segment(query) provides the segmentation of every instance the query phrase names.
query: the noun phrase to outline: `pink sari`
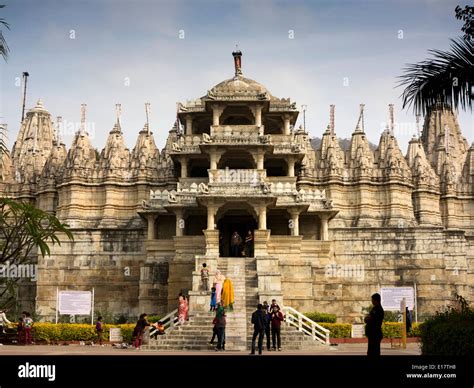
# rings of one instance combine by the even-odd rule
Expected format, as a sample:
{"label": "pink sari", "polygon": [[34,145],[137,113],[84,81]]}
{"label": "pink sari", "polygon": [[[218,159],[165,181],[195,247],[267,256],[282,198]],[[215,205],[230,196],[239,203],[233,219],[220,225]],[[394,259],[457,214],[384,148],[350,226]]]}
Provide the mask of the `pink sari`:
{"label": "pink sari", "polygon": [[222,275],[220,271],[217,271],[216,274],[214,282],[214,286],[216,289],[216,303],[219,303],[221,300],[221,296],[223,284],[225,277],[226,276]]}
{"label": "pink sari", "polygon": [[181,296],[179,297],[178,312],[178,320],[180,323],[184,323],[187,319],[188,313],[188,305],[186,299]]}

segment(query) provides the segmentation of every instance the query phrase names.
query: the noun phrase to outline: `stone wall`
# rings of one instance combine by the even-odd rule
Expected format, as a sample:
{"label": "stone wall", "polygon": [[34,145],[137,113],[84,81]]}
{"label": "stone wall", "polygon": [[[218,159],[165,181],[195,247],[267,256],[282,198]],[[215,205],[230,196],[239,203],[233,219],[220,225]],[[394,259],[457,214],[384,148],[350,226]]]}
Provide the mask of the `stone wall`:
{"label": "stone wall", "polygon": [[60,290],[90,290],[95,289],[95,312],[121,314],[133,317],[139,314],[138,302],[140,269],[145,260],[144,237],[143,230],[104,229],[102,230],[72,230],[74,237],[74,241],[62,240],[61,246],[53,246],[50,256],[39,258],[39,276],[37,284],[36,297],[37,312],[44,320],[53,320],[56,313],[56,287]]}

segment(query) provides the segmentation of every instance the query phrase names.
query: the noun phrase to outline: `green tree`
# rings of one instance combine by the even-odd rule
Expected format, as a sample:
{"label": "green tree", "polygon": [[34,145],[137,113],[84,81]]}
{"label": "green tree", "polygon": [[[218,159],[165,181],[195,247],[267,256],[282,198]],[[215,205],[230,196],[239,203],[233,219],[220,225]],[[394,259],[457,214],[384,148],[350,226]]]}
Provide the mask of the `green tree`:
{"label": "green tree", "polygon": [[[68,239],[73,240],[73,236],[67,225],[60,222],[55,216],[35,207],[30,204],[16,201],[9,198],[0,198],[0,264],[25,264],[29,262],[34,249],[38,249],[40,253],[43,257],[50,254],[50,244],[60,244],[59,235],[64,234]],[[3,277],[0,280],[0,298],[7,304],[12,302],[15,288],[18,278]]]}
{"label": "green tree", "polygon": [[[7,60],[9,52],[9,48],[6,41],[4,36],[2,30],[0,30],[0,53],[3,57],[5,61]],[[4,26],[5,28],[10,29],[9,25],[5,20],[4,18],[0,18],[0,26]],[[4,5],[0,5],[0,8],[4,8],[6,6]]]}
{"label": "green tree", "polygon": [[474,7],[466,7],[462,9],[458,6],[456,10],[456,17],[465,21],[462,31],[466,34],[461,38],[451,39],[451,49],[447,51],[439,50],[429,50],[432,58],[413,64],[407,64],[398,86],[405,86],[402,94],[403,108],[411,106],[416,113],[426,114],[437,102],[445,103],[455,109],[459,108],[472,110],[472,104],[474,85],[474,52],[473,19]]}

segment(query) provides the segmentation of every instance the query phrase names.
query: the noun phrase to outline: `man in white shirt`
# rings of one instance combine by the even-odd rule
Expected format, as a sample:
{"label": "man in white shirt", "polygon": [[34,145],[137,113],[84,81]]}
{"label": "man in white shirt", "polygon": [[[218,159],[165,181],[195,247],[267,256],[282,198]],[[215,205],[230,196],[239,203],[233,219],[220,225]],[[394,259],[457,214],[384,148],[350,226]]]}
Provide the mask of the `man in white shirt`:
{"label": "man in white shirt", "polygon": [[4,326],[5,327],[6,325],[13,324],[7,318],[4,310],[0,310],[0,334],[5,334]]}

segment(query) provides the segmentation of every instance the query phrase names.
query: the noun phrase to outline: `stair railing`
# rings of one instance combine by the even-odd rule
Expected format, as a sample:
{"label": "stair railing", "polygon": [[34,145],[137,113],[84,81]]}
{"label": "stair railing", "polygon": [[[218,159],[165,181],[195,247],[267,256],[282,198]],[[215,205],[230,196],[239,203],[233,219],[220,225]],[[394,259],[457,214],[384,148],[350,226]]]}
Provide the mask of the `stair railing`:
{"label": "stair railing", "polygon": [[330,331],[310,319],[303,314],[299,312],[293,308],[288,306],[283,306],[282,310],[285,315],[285,319],[288,324],[297,328],[297,330],[309,336],[314,340],[318,341],[329,346],[330,342]]}
{"label": "stair railing", "polygon": [[[161,321],[165,328],[165,332],[166,334],[166,330],[171,329],[175,326],[178,321],[178,317],[177,315],[178,309],[174,310],[164,317],[159,319],[160,323]],[[159,329],[155,328],[157,327],[151,326],[150,331],[150,336],[154,335],[154,333]]]}

